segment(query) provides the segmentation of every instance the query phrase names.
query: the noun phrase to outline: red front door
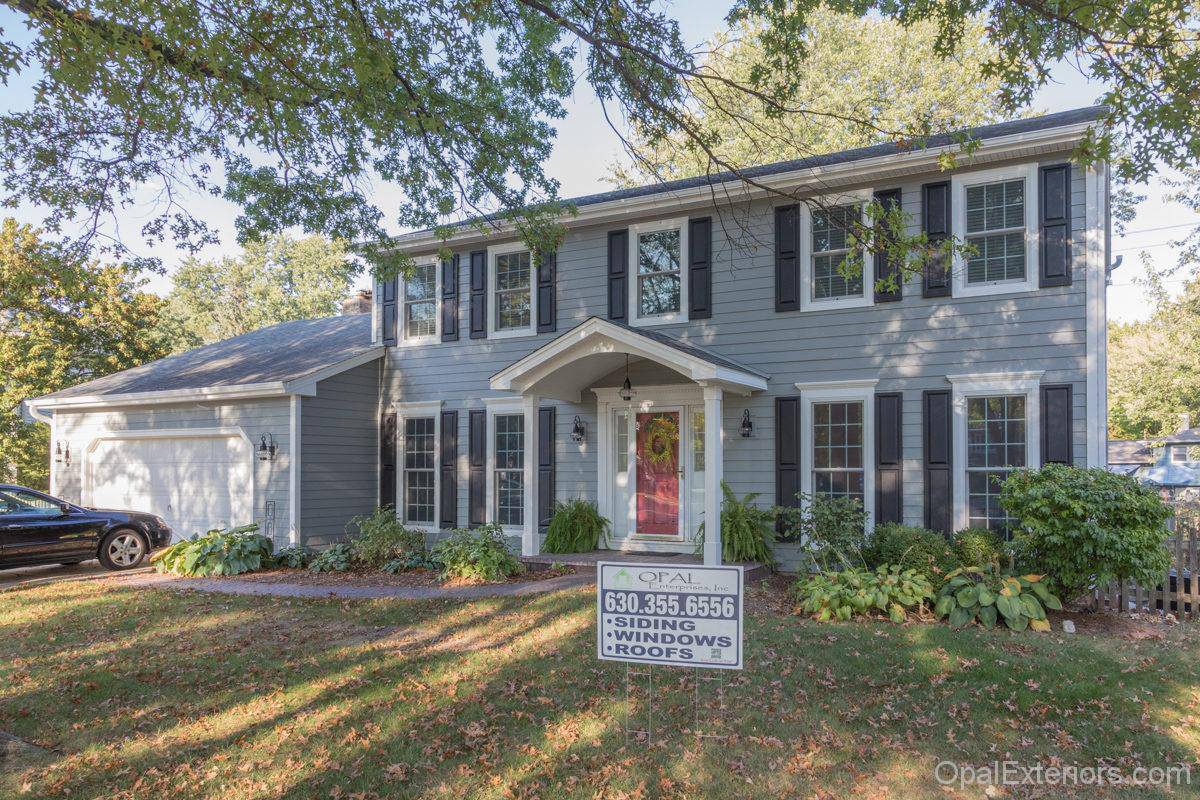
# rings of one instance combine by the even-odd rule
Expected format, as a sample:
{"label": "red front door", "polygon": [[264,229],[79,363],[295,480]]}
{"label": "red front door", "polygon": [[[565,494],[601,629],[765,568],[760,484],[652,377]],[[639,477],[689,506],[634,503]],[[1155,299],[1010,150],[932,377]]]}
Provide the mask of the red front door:
{"label": "red front door", "polygon": [[636,472],[637,534],[679,535],[679,412],[637,413],[636,460]]}

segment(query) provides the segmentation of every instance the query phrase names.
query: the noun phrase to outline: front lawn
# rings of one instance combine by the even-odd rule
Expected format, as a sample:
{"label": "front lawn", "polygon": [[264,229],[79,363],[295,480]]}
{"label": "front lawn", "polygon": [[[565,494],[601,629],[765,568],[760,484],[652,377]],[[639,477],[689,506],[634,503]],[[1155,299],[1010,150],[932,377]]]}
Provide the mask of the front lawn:
{"label": "front lawn", "polygon": [[[750,604],[745,672],[727,674],[725,711],[705,728],[731,738],[695,740],[692,671],[656,669],[655,737],[649,746],[624,735],[625,667],[594,659],[594,591],[586,589],[534,597],[451,602],[282,600],[153,589],[131,590],[92,580],[0,593],[0,729],[60,753],[53,763],[32,761],[0,773],[0,797],[232,798],[620,798],[981,797],[982,787],[944,789],[933,778],[939,760],[982,766],[994,760],[1091,765],[1104,758],[1126,771],[1200,759],[1200,634],[1175,626],[1163,638],[963,631],[931,624],[900,626],[882,622],[822,624],[780,613],[760,597]],[[1007,790],[1007,796],[1121,795],[1120,789],[1025,787]],[[1196,790],[1125,789],[1126,796],[1185,796]],[[705,683],[700,703],[712,706],[717,683]],[[1192,769],[1192,786],[1200,786],[1199,764]]]}

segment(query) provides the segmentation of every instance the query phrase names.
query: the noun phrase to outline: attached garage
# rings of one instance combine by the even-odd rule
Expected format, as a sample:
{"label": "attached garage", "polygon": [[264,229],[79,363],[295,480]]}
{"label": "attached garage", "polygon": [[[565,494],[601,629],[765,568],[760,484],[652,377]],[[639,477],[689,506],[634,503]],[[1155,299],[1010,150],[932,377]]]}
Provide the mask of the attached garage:
{"label": "attached garage", "polygon": [[30,411],[51,426],[51,493],[86,506],[151,512],[164,518],[179,538],[218,527],[255,523],[280,547],[294,542],[316,547],[343,538],[348,519],[371,511],[378,504],[379,382],[382,348],[372,344],[369,314],[285,323],[217,343],[29,401]]}

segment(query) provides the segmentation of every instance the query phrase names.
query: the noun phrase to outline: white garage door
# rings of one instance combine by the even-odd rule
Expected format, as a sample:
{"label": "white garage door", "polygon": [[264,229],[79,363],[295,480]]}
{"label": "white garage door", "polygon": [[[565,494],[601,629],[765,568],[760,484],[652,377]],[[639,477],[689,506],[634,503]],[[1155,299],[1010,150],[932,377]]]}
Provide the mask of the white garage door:
{"label": "white garage door", "polygon": [[179,539],[217,527],[228,527],[253,521],[252,452],[246,440],[233,434],[190,437],[110,439],[99,440],[88,455],[88,480],[85,484],[84,503],[93,507],[149,512],[165,519]]}

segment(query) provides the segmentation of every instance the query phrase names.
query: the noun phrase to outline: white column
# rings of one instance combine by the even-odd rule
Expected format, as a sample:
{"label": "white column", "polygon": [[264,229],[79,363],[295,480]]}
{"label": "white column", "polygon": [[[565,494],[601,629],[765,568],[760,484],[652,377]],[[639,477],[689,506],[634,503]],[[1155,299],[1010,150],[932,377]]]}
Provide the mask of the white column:
{"label": "white column", "polygon": [[703,389],[704,405],[705,476],[704,497],[705,538],[703,555],[705,565],[720,565],[722,550],[720,515],[722,491],[721,484],[723,477],[723,441],[722,437],[723,389],[706,385]]}
{"label": "white column", "polygon": [[522,395],[522,402],[525,421],[523,530],[522,537],[522,556],[535,556],[539,552],[538,537],[537,493],[538,483],[537,463],[538,459],[538,397],[534,395]]}

